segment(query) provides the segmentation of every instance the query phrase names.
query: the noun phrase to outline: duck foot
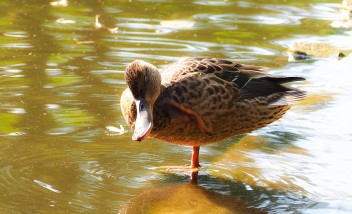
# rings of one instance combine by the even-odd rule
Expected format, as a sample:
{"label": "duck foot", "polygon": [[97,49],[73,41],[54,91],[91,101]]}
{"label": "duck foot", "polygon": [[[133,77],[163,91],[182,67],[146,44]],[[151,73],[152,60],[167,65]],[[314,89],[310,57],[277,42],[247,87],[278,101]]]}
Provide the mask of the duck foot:
{"label": "duck foot", "polygon": [[161,168],[164,168],[168,171],[172,171],[185,172],[198,172],[200,167],[184,166],[165,166]]}
{"label": "duck foot", "polygon": [[190,179],[191,177],[190,183],[193,184],[197,184],[197,180],[199,169],[200,171],[200,165],[199,167],[195,167],[189,166],[190,167],[176,166],[166,166],[161,168],[165,168],[168,171],[185,172],[190,172]]}

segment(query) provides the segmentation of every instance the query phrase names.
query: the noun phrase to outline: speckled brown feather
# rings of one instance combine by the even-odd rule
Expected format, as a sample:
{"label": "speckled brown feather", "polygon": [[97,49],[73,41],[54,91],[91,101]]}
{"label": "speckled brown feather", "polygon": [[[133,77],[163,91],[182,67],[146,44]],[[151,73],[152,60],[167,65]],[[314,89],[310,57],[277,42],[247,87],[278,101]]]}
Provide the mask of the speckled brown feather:
{"label": "speckled brown feather", "polygon": [[[185,57],[165,69],[162,74],[161,94],[154,104],[153,119],[154,126],[150,136],[157,139],[177,144],[193,146],[199,146],[228,138],[232,136],[249,132],[260,128],[277,120],[290,108],[290,104],[301,99],[305,96],[305,92],[281,85],[283,83],[302,80],[304,78],[292,77],[283,78],[264,76],[263,67],[239,64],[225,60],[201,57],[194,58],[190,57]],[[182,117],[181,113],[168,103],[171,100],[197,113],[207,126],[212,127],[213,131],[211,135],[207,135],[189,118],[185,117],[182,123],[174,120]],[[125,90],[121,100],[122,113],[129,125],[133,128],[136,113],[129,89]]]}

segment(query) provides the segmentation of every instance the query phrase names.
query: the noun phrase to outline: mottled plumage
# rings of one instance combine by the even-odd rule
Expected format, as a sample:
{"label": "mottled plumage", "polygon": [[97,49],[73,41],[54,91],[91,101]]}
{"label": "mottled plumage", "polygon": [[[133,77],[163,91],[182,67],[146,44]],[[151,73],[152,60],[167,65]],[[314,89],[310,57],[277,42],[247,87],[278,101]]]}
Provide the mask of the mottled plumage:
{"label": "mottled plumage", "polygon": [[[135,122],[143,119],[137,119],[137,108],[143,113],[142,107],[136,107],[136,99],[140,96],[148,95],[148,88],[160,87],[160,91],[155,100],[151,100],[152,129],[139,129],[142,131],[135,131],[135,140],[141,140],[147,135],[157,139],[171,143],[196,147],[228,138],[232,136],[250,132],[265,126],[277,120],[290,108],[290,104],[301,99],[305,96],[305,92],[281,84],[305,79],[298,77],[273,77],[263,73],[263,67],[239,64],[234,62],[219,59],[202,57],[185,57],[161,71],[161,82],[154,83],[143,79],[149,79],[145,76],[139,80],[134,79],[132,74],[144,74],[151,70],[157,75],[155,67],[148,63],[141,61],[136,61],[126,68],[125,78],[129,87],[123,92],[121,100],[121,107],[123,115],[130,127],[135,130]],[[136,93],[131,93],[132,88]],[[130,84],[136,82],[139,84]],[[152,86],[147,84],[157,85]]]}

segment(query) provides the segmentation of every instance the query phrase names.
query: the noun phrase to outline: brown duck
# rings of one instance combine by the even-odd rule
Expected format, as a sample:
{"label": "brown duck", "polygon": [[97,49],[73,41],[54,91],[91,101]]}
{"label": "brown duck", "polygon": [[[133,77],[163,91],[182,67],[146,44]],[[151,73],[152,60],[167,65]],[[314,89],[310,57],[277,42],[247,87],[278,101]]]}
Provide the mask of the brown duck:
{"label": "brown duck", "polygon": [[138,141],[144,140],[147,136],[171,143],[193,147],[191,168],[198,169],[199,165],[199,147],[205,144],[216,142],[237,135],[247,133],[265,126],[277,120],[289,109],[291,104],[305,97],[305,92],[282,84],[295,81],[301,81],[305,78],[297,77],[275,77],[266,75],[262,72],[263,67],[242,64],[220,59],[201,57],[185,57],[173,64],[160,73],[156,67],[146,62],[139,60],[134,61],[125,70],[125,80],[128,87],[123,93],[121,99],[121,107],[122,113],[130,128],[135,130],[131,139]]}

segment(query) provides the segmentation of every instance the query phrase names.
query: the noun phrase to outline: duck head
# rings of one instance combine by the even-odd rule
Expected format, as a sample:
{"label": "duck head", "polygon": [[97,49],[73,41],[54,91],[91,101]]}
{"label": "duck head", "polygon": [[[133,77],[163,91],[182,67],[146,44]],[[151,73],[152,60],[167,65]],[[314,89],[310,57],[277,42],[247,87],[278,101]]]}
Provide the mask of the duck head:
{"label": "duck head", "polygon": [[153,107],[155,100],[159,97],[161,89],[161,77],[160,73],[156,67],[146,62],[139,60],[133,62],[126,68],[124,77],[127,85],[129,88],[135,100],[136,108],[137,115],[135,123],[134,133],[131,139],[137,141],[142,141],[148,136],[151,131],[153,127]]}

